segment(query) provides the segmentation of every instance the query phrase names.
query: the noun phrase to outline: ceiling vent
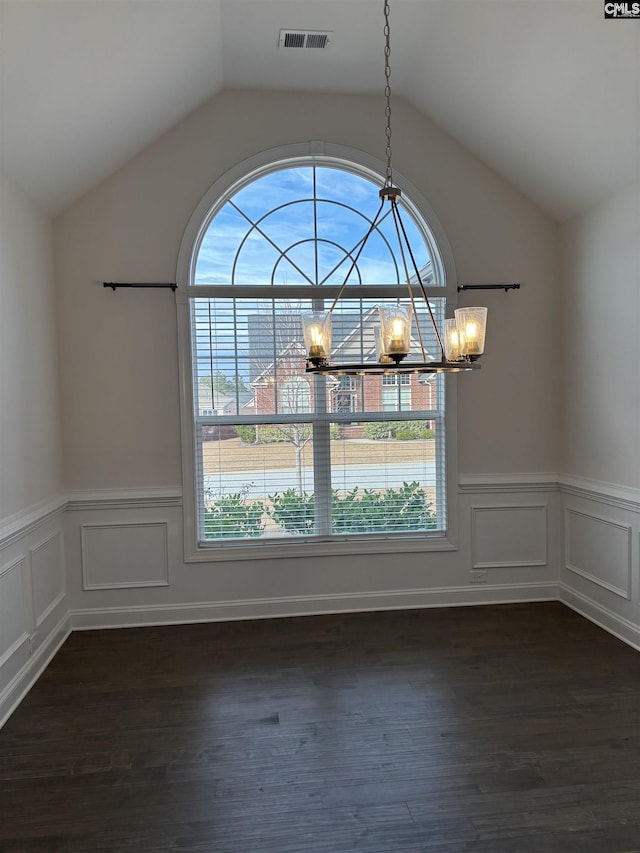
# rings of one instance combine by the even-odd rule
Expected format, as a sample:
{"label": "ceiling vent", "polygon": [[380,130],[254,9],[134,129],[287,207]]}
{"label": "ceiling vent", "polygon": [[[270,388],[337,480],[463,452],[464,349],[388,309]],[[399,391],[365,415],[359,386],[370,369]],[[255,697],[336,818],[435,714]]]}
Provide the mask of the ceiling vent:
{"label": "ceiling vent", "polygon": [[290,48],[309,48],[324,49],[328,47],[331,41],[334,32],[326,31],[310,31],[286,29],[280,29],[279,47]]}

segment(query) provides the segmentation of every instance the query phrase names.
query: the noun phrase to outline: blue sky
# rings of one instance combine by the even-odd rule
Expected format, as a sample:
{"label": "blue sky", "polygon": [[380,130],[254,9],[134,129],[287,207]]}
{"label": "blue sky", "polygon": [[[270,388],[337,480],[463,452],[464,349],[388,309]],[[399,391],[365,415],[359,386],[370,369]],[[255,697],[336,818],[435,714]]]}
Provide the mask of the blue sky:
{"label": "blue sky", "polygon": [[[363,239],[380,205],[379,184],[344,170],[330,167],[297,166],[269,173],[244,186],[227,200],[214,215],[200,244],[195,269],[195,284],[265,285],[265,300],[253,299],[241,306],[228,299],[216,299],[210,311],[208,299],[197,300],[194,336],[200,375],[211,375],[211,370],[248,377],[249,329],[250,318],[274,311],[268,293],[268,285],[342,284],[351,263],[349,256]],[[389,204],[385,203],[385,219],[371,236],[350,279],[350,283],[397,284],[405,281]],[[428,246],[420,230],[405,207],[403,219],[418,268],[423,268],[430,259]],[[279,303],[277,309],[280,314],[299,314],[305,307],[298,299],[288,304]],[[352,303],[351,311],[361,307]]]}
{"label": "blue sky", "polygon": [[[305,166],[285,169],[262,176],[238,191],[215,215],[200,245],[196,266],[195,284],[277,284],[342,283],[348,269],[347,255],[363,238],[379,206],[378,186],[373,182],[354,174],[333,168]],[[394,284],[399,280],[394,258],[398,256],[397,242],[391,217],[387,217],[376,234],[372,235],[358,264],[359,277],[366,284]],[[412,218],[405,213],[404,220],[418,267],[423,267],[429,260],[428,248]],[[292,263],[281,257],[285,252]]]}

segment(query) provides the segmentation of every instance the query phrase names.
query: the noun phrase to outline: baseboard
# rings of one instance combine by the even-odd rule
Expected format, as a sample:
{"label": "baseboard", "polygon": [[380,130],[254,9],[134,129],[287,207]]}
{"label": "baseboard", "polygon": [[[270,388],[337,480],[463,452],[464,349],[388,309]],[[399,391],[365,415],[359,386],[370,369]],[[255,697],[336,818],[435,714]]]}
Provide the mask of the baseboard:
{"label": "baseboard", "polygon": [[640,625],[632,622],[589,598],[577,592],[565,584],[561,582],[558,587],[560,601],[601,628],[640,652]]}
{"label": "baseboard", "polygon": [[330,596],[309,596],[150,606],[90,609],[70,611],[72,630],[131,627],[271,618],[385,610],[458,606],[470,606],[557,600],[557,583],[510,585],[488,585],[481,588],[471,587],[372,592]]}
{"label": "baseboard", "polygon": [[640,652],[640,627],[561,583],[545,582],[534,584],[510,585],[488,585],[481,588],[467,587],[375,592],[333,596],[310,596],[183,604],[74,610],[65,615],[40,648],[0,694],[0,729],[14,711],[62,645],[72,630],[109,629],[267,618],[274,618],[383,610],[435,608],[550,601],[559,601]]}
{"label": "baseboard", "polygon": [[48,637],[3,690],[0,694],[0,729],[23,699],[48,665],[71,632],[71,621],[67,612]]}

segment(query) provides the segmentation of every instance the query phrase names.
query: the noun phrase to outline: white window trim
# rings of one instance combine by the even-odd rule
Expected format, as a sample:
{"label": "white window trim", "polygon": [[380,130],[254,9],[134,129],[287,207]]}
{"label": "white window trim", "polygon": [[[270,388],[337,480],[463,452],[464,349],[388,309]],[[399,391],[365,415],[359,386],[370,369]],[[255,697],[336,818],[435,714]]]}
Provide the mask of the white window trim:
{"label": "white window trim", "polygon": [[[218,207],[218,202],[233,186],[251,182],[257,171],[273,166],[278,171],[290,160],[298,165],[302,159],[313,165],[334,162],[381,184],[386,167],[384,162],[365,153],[345,146],[313,141],[266,150],[238,164],[218,179],[204,195],[189,219],[179,249],[176,277],[178,288],[175,293],[177,314],[181,434],[181,452],[183,479],[183,525],[184,559],[185,563],[216,562],[238,560],[274,559],[382,553],[407,553],[458,550],[457,437],[457,376],[445,375],[445,427],[446,453],[442,475],[446,486],[447,531],[445,536],[421,533],[390,537],[383,534],[360,539],[355,537],[326,540],[254,540],[250,543],[200,544],[198,540],[192,370],[189,299],[203,288],[192,288],[194,261],[200,241]],[[419,191],[398,172],[394,171],[395,184],[405,191],[407,207],[427,223],[437,245],[446,284],[441,289],[451,312],[457,303],[457,280],[451,247],[435,213]]]}

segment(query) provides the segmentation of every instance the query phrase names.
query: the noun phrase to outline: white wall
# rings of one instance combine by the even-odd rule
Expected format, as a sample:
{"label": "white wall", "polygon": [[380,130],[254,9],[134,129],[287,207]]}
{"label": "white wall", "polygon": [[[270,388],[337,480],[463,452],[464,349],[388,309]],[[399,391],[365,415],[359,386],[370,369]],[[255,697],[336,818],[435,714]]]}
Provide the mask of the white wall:
{"label": "white wall", "polygon": [[561,577],[565,601],[636,644],[640,644],[640,571],[638,557],[640,538],[640,181],[563,226],[563,316],[562,335],[564,387],[562,416],[563,428],[562,469],[565,545]]}
{"label": "white wall", "polygon": [[640,361],[640,184],[635,184],[593,210],[571,221],[564,227],[563,324],[562,333],[565,385],[563,395],[563,471],[569,474],[640,489],[640,376],[638,368]]}
{"label": "white wall", "polygon": [[[554,596],[557,576],[555,510],[558,456],[557,305],[559,250],[557,226],[526,199],[402,100],[394,108],[394,158],[396,167],[429,201],[450,240],[460,280],[473,282],[522,281],[522,291],[483,293],[490,310],[488,351],[479,374],[460,377],[458,458],[465,483],[460,496],[460,550],[448,553],[406,553],[401,561],[377,555],[183,565],[176,317],[174,297],[168,290],[104,290],[101,281],[175,281],[178,248],[189,217],[208,188],[231,167],[268,148],[313,140],[345,146],[376,158],[384,155],[382,99],[244,92],[222,92],[55,220],[56,272],[60,305],[64,456],[70,503],[67,523],[69,595],[75,624],[123,624],[128,622],[301,612],[334,609]],[[487,585],[470,587],[469,570],[478,561],[487,567]]]}
{"label": "white wall", "polygon": [[[214,181],[234,165],[260,151],[288,143],[318,139],[355,148],[375,157],[383,154],[381,101],[371,98],[226,92],[208,103],[62,215],[55,222],[57,274],[62,310],[61,340],[66,477],[70,489],[180,485],[175,315],[170,292],[105,291],[96,283],[102,280],[174,280],[181,237],[192,210]],[[436,212],[451,243],[460,281],[522,281],[524,286],[519,293],[489,292],[481,295],[491,309],[488,352],[482,372],[460,379],[460,471],[468,473],[558,470],[557,309],[559,246],[556,226],[531,203],[401,100],[395,109],[394,155],[397,168],[420,190]]]}
{"label": "white wall", "polygon": [[54,291],[52,230],[49,220],[11,180],[0,174],[0,469],[0,524],[12,515],[61,493],[62,486],[61,444],[55,295]]}
{"label": "white wall", "polygon": [[7,178],[0,173],[0,725],[7,709],[12,707],[65,633],[59,626],[66,617],[62,514],[64,509],[60,420],[55,294],[54,290],[52,229],[48,218]]}

